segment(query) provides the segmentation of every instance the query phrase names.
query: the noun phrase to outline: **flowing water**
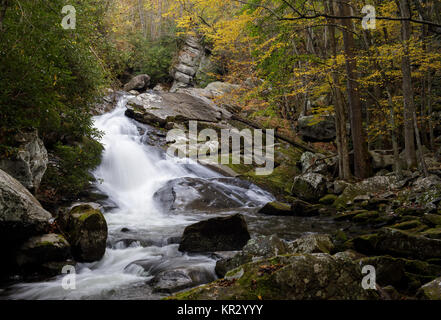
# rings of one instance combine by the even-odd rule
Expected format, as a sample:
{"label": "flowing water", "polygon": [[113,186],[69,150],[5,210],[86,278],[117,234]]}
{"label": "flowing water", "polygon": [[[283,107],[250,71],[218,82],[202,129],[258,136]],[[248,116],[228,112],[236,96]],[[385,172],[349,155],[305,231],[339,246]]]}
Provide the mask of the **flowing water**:
{"label": "flowing water", "polygon": [[[102,142],[105,148],[100,166],[93,173],[98,182],[96,186],[100,191],[109,197],[105,209],[105,218],[109,228],[108,246],[104,256],[100,261],[92,263],[80,263],[76,264],[76,290],[65,290],[62,286],[62,276],[43,282],[17,284],[8,289],[9,294],[8,298],[18,299],[150,299],[160,298],[161,294],[153,294],[149,281],[158,272],[192,267],[204,275],[206,282],[215,279],[214,269],[215,259],[208,255],[189,255],[179,252],[176,242],[187,225],[209,217],[204,212],[186,211],[168,212],[154,199],[154,194],[169,181],[181,178],[196,178],[226,187],[221,175],[196,163],[168,157],[161,148],[149,145],[145,143],[149,127],[145,127],[145,133],[140,134],[139,125],[124,115],[126,97],[122,97],[114,111],[94,118],[95,127],[103,132]],[[246,188],[235,185],[227,185],[232,191],[227,195],[240,204],[234,211],[253,212],[256,208],[273,199],[272,195],[251,184]],[[228,214],[229,210],[220,210],[217,214]]]}

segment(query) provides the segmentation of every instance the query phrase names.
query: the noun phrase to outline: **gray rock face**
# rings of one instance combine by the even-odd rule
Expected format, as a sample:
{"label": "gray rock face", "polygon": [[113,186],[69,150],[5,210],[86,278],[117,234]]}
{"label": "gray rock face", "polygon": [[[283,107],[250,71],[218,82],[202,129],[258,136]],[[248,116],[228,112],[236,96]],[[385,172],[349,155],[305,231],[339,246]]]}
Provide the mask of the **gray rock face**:
{"label": "gray rock face", "polygon": [[319,153],[315,154],[308,151],[303,153],[300,159],[301,169],[302,167],[302,173],[306,173],[308,172],[324,174],[331,173],[336,165],[336,160],[329,158],[324,160],[325,156]]}
{"label": "gray rock face", "polygon": [[292,253],[331,253],[334,247],[332,240],[330,236],[326,234],[309,234],[311,235],[306,235],[290,243],[289,244],[289,251]]}
{"label": "gray rock face", "polygon": [[15,179],[0,169],[0,234],[1,242],[5,241],[11,245],[15,242],[20,242],[31,236],[43,233],[48,226],[51,218],[51,214],[42,208],[40,204],[26,188]]}
{"label": "gray rock face", "polygon": [[241,214],[237,214],[232,216],[224,217],[214,218],[196,223],[185,228],[179,248],[180,251],[195,252],[206,252],[223,251],[240,250],[246,244],[250,237],[245,220]]}
{"label": "gray rock face", "polygon": [[153,287],[153,292],[169,293],[173,293],[184,289],[215,280],[214,275],[206,272],[206,270],[200,267],[195,266],[195,267],[182,268],[173,270],[169,270],[163,271],[159,273],[152,279],[150,283]]}
{"label": "gray rock face", "polygon": [[250,182],[244,181],[234,178],[206,179],[185,177],[168,181],[165,186],[159,189],[154,195],[154,199],[167,211],[183,211],[194,210],[207,212],[208,211],[215,211],[219,209],[236,208],[244,206],[248,201],[244,194],[250,185]]}
{"label": "gray rock face", "polygon": [[336,136],[335,121],[333,116],[324,116],[319,119],[315,116],[303,116],[298,118],[298,129],[300,134],[304,140],[309,141],[332,141]]}
{"label": "gray rock face", "polygon": [[429,300],[441,300],[441,277],[427,283],[420,288],[417,294],[417,295],[420,299]]}
{"label": "gray rock face", "polygon": [[198,37],[191,36],[187,38],[185,43],[178,55],[177,62],[172,68],[170,73],[174,80],[173,84],[170,90],[171,92],[175,92],[179,89],[188,87],[193,85],[194,81],[194,77],[198,70],[205,53],[203,48]]}
{"label": "gray rock face", "polygon": [[46,170],[48,162],[48,154],[43,142],[38,136],[37,130],[26,132],[21,132],[15,135],[14,139],[18,145],[17,148],[18,150],[16,154],[9,158],[0,160],[0,168],[15,178],[23,185],[30,190],[33,191],[37,190],[40,184],[42,178]]}
{"label": "gray rock face", "polygon": [[223,258],[217,261],[215,269],[216,273],[219,277],[224,277],[227,272],[244,264],[253,261],[260,259],[273,257],[274,256],[290,253],[289,248],[287,243],[279,238],[275,234],[270,236],[259,236],[249,240],[247,244],[243,247],[242,251],[236,254],[232,257]]}
{"label": "gray rock face", "polygon": [[309,201],[314,201],[319,199],[325,195],[326,191],[326,180],[324,176],[320,174],[316,173],[308,173],[299,175],[294,178],[294,182],[292,188],[292,194],[304,200]]}
{"label": "gray rock face", "polygon": [[100,210],[96,209],[89,205],[88,204],[76,206],[71,210],[61,215],[58,221],[60,227],[67,236],[69,242],[72,248],[72,254],[77,261],[84,262],[93,262],[101,259],[105,252],[108,232],[106,221]]}
{"label": "gray rock face", "polygon": [[126,84],[124,86],[124,91],[128,92],[132,90],[143,91],[145,91],[148,87],[150,83],[150,76],[149,76],[145,74],[141,74],[134,77]]}
{"label": "gray rock face", "polygon": [[221,112],[209,104],[202,100],[184,93],[154,92],[141,94],[131,99],[127,103],[127,109],[125,114],[129,117],[146,124],[154,125],[165,126],[167,122],[180,120],[181,121],[196,120],[201,121],[216,122],[221,119]]}

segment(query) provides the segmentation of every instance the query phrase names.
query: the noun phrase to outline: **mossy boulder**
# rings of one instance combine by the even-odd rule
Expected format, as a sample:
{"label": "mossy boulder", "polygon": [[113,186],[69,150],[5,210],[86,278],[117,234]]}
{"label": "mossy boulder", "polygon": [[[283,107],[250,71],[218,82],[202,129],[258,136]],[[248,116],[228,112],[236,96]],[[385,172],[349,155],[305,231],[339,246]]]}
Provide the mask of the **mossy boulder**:
{"label": "mossy boulder", "polygon": [[326,180],[324,176],[320,174],[316,173],[307,173],[305,174],[299,175],[295,177],[292,187],[292,194],[306,201],[316,201],[325,195],[326,191]]}
{"label": "mossy boulder", "polygon": [[77,261],[84,262],[93,262],[101,259],[105,253],[108,230],[106,221],[100,210],[94,208],[88,204],[84,204],[73,207],[70,211],[60,216],[58,220],[60,227],[65,234],[72,248],[72,254]]}
{"label": "mossy boulder", "polygon": [[334,248],[334,244],[333,244],[331,236],[326,234],[309,234],[299,238],[295,240],[289,244],[290,252],[293,253],[330,253]]}
{"label": "mossy boulder", "polygon": [[359,265],[348,259],[344,259],[321,253],[316,254],[297,254],[281,256],[248,263],[227,273],[226,278],[186,291],[177,294],[167,299],[198,300],[254,300],[258,299],[269,300],[315,300],[319,299],[328,300],[353,299],[361,300],[370,299],[378,299],[378,293],[373,290],[364,290],[361,285],[362,281],[362,274]]}
{"label": "mossy boulder", "polygon": [[427,283],[420,288],[417,294],[417,295],[420,299],[427,300],[441,300],[441,277]]}
{"label": "mossy boulder", "polygon": [[441,257],[441,240],[436,239],[432,239],[401,230],[389,228],[382,228],[378,233],[357,237],[352,240],[355,250],[367,254],[389,254],[393,256],[423,260]]}
{"label": "mossy boulder", "polygon": [[320,197],[319,203],[326,205],[332,205],[337,198],[337,195],[332,194],[328,194],[321,198]]}
{"label": "mossy boulder", "polygon": [[414,290],[414,282],[423,283],[428,280],[436,278],[441,275],[441,266],[436,265],[423,261],[392,257],[390,256],[376,256],[374,257],[367,257],[359,259],[358,262],[362,265],[374,265],[376,272],[376,282],[382,286],[392,285],[398,289],[407,291]]}
{"label": "mossy boulder", "polygon": [[244,217],[240,214],[235,214],[235,215],[224,217],[218,217],[198,222],[185,228],[179,248],[180,251],[191,252],[206,252],[223,251],[240,250],[245,246],[250,237]]}
{"label": "mossy boulder", "polygon": [[440,239],[441,241],[441,227],[437,227],[439,228],[431,228],[426,230],[422,232],[421,231],[421,236],[422,235],[428,238],[435,239]]}
{"label": "mossy boulder", "polygon": [[70,245],[62,235],[52,233],[38,236],[32,237],[22,244],[16,255],[16,262],[19,269],[27,273],[32,272],[38,272],[47,275],[57,275],[62,268],[53,268],[54,263],[61,262],[65,263],[72,258]]}
{"label": "mossy boulder", "polygon": [[358,223],[365,223],[363,224],[369,223],[373,223],[379,217],[379,213],[376,211],[369,211],[365,212],[359,213],[354,216],[353,215],[352,221]]}
{"label": "mossy boulder", "polygon": [[258,236],[255,238],[250,239],[240,252],[232,257],[221,259],[217,261],[215,269],[216,273],[219,277],[224,277],[227,272],[239,266],[257,259],[269,258],[275,256],[290,253],[290,249],[288,243],[279,238],[275,235],[268,236]]}
{"label": "mossy boulder", "polygon": [[396,182],[396,178],[392,176],[375,176],[357,183],[348,185],[344,190],[342,194],[335,200],[334,205],[337,209],[341,209],[353,204],[353,201],[355,197],[386,191],[391,188],[392,183]]}
{"label": "mossy boulder", "polygon": [[268,215],[284,216],[282,215],[292,215],[293,212],[290,204],[283,203],[275,201],[266,204],[257,212]]}

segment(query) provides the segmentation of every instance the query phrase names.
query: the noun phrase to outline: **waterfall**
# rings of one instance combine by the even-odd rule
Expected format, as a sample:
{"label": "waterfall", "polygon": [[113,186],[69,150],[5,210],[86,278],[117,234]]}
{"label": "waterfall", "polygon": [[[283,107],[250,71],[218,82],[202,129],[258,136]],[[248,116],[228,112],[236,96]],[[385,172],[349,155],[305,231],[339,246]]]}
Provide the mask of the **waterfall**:
{"label": "waterfall", "polygon": [[[8,291],[12,293],[7,298],[18,299],[132,299],[154,299],[160,296],[153,294],[148,282],[157,271],[189,267],[196,267],[209,278],[215,278],[214,270],[215,260],[208,255],[188,255],[178,251],[178,243],[169,240],[180,236],[186,225],[202,220],[200,215],[184,212],[174,213],[164,212],[154,199],[155,192],[171,180],[186,177],[209,179],[221,178],[221,175],[196,163],[185,164],[167,156],[161,148],[144,144],[145,134],[140,133],[139,125],[124,115],[127,96],[122,96],[113,111],[93,118],[95,127],[104,133],[101,141],[105,147],[101,164],[92,172],[96,179],[96,187],[109,197],[104,215],[109,229],[108,245],[104,257],[99,261],[91,263],[79,263],[75,266],[76,272],[76,288],[67,290],[62,287],[64,274],[44,282],[14,284]],[[253,185],[247,189],[235,187],[230,197],[237,199],[239,195],[248,197],[254,204],[261,204],[273,200],[271,195]],[[128,233],[121,232],[122,228],[129,229]],[[132,263],[140,260],[140,264]],[[146,268],[141,265],[151,266]],[[146,126],[145,130],[151,130]]]}

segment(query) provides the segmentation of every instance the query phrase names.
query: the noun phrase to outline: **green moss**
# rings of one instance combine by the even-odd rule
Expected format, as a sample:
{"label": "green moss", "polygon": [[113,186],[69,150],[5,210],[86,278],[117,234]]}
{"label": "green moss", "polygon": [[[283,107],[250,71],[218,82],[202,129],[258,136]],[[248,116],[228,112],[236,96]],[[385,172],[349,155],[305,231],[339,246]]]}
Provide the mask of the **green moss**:
{"label": "green moss", "polygon": [[337,195],[331,194],[327,194],[319,200],[319,203],[327,205],[330,205],[334,203],[337,198]]}
{"label": "green moss", "polygon": [[426,230],[420,234],[422,235],[429,238],[436,239],[441,239],[441,228],[433,228]]}
{"label": "green moss", "polygon": [[375,219],[379,217],[379,213],[376,211],[369,211],[367,212],[359,213],[352,218],[352,222],[353,221],[357,223],[370,223],[374,221]]}
{"label": "green moss", "polygon": [[411,220],[403,222],[390,226],[393,228],[401,230],[405,230],[409,232],[414,233],[420,232],[428,228],[427,226],[422,223],[418,220]]}

